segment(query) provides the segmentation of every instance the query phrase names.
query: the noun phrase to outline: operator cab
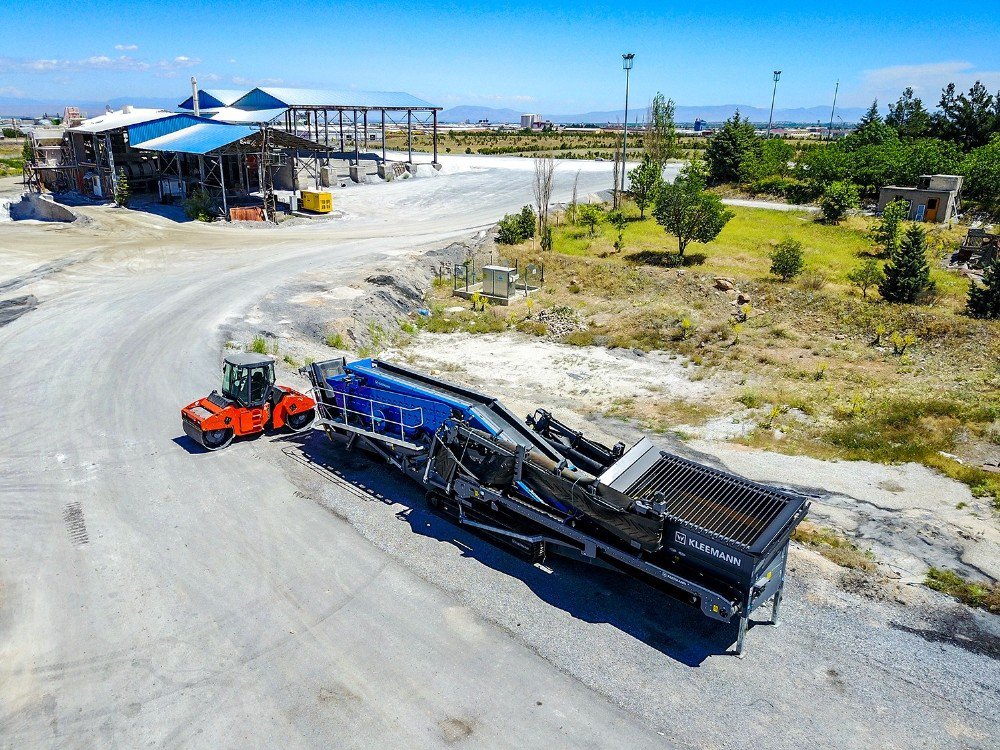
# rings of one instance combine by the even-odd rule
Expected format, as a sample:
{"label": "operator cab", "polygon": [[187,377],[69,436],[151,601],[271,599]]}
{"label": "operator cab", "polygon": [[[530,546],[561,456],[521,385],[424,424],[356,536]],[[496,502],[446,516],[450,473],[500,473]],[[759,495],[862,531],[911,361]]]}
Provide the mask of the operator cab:
{"label": "operator cab", "polygon": [[274,359],[266,355],[251,353],[233,353],[225,357],[223,367],[223,380],[222,395],[226,398],[232,400],[245,407],[259,407],[264,405],[271,393],[275,381],[274,368]]}

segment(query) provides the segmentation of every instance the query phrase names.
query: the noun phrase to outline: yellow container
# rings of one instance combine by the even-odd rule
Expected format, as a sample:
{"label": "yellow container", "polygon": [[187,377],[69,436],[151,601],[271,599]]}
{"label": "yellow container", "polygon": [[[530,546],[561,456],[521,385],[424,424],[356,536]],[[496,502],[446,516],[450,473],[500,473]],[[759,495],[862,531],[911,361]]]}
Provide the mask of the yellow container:
{"label": "yellow container", "polygon": [[330,192],[310,191],[303,190],[301,193],[301,205],[303,209],[319,213],[328,213],[332,211],[332,195]]}

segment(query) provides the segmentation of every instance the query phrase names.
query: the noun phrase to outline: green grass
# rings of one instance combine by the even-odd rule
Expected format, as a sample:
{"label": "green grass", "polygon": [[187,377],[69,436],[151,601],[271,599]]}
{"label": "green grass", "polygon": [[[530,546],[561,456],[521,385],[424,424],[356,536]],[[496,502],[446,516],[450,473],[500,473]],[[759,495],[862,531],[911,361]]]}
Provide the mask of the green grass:
{"label": "green grass", "polygon": [[981,608],[995,614],[1000,614],[1000,584],[981,584],[968,581],[956,572],[932,567],[928,571],[925,578],[925,585],[934,590],[948,594],[970,606]]}
{"label": "green grass", "polygon": [[262,336],[255,336],[252,340],[248,348],[249,351],[259,354],[268,354],[268,343],[266,338]]}
{"label": "green grass", "polygon": [[326,337],[326,343],[329,347],[342,350],[347,348],[343,335],[340,332],[331,334]]}
{"label": "green grass", "polygon": [[[771,244],[789,238],[802,242],[805,250],[805,271],[799,285],[813,290],[832,285],[835,291],[845,292],[851,288],[847,275],[874,250],[867,235],[869,219],[854,217],[838,225],[830,225],[817,221],[814,214],[795,211],[780,211],[728,206],[734,215],[715,241],[707,244],[692,243],[687,249],[688,265],[697,266],[697,272],[756,280],[774,280],[769,272]],[[624,209],[631,220],[624,233],[625,249],[618,257],[639,264],[660,265],[673,262],[677,249],[676,240],[651,218],[639,220],[638,209],[627,203]],[[616,232],[607,222],[599,225],[595,236],[591,237],[586,227],[563,223],[554,230],[554,250],[560,254],[578,257],[612,255]],[[964,303],[969,283],[960,276],[933,266],[932,275],[942,296]]]}

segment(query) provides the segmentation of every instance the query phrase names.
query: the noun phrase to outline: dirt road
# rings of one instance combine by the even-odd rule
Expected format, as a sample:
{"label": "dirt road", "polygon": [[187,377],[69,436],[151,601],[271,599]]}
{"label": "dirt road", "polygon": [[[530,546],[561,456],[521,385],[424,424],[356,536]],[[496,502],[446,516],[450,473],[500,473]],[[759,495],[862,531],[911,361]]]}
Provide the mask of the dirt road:
{"label": "dirt road", "polygon": [[[7,398],[0,404],[5,439],[0,455],[0,745],[7,747],[654,747],[801,747],[803,743],[849,747],[986,747],[997,731],[997,658],[947,641],[932,644],[917,616],[890,628],[881,609],[869,618],[861,601],[830,587],[809,588],[808,569],[794,573],[786,627],[753,629],[746,661],[720,655],[728,633],[696,630],[705,622],[642,588],[567,567],[551,573],[532,568],[415,510],[413,492],[374,466],[351,462],[320,440],[257,439],[216,454],[191,453],[181,434],[177,407],[217,386],[223,327],[280,284],[318,266],[355,279],[374,263],[469,233],[530,201],[530,162],[464,160],[441,176],[336,193],[343,220],[274,230],[175,224],[163,218],[104,208],[83,210],[90,222],[63,226],[0,226],[0,299],[31,295],[38,302],[0,329]],[[302,459],[340,460],[346,473],[382,493],[386,503],[302,465]],[[580,192],[604,189],[608,165],[587,165]],[[555,200],[567,200],[572,174],[558,171]]]}

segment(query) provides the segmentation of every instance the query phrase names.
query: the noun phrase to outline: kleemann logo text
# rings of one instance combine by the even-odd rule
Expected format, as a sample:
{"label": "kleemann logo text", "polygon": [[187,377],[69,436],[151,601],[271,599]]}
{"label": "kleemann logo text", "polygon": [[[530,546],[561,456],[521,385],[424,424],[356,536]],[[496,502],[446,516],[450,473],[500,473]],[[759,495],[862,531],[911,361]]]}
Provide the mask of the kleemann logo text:
{"label": "kleemann logo text", "polygon": [[692,538],[689,539],[684,532],[679,531],[675,531],[675,541],[680,544],[692,547],[706,554],[720,559],[737,567],[741,567],[742,560],[733,554],[727,553],[699,540]]}

